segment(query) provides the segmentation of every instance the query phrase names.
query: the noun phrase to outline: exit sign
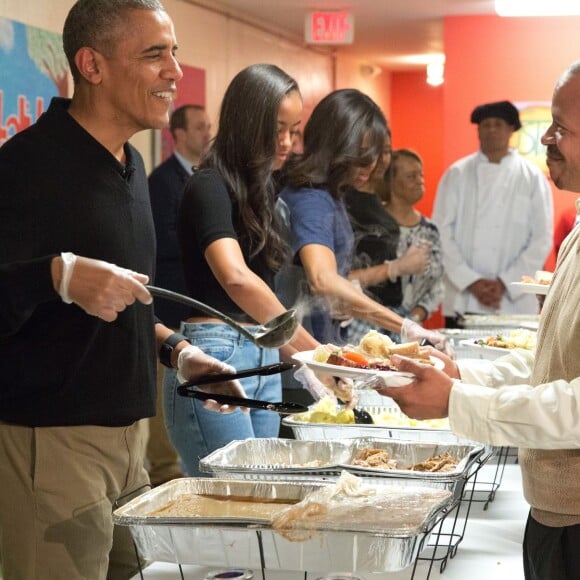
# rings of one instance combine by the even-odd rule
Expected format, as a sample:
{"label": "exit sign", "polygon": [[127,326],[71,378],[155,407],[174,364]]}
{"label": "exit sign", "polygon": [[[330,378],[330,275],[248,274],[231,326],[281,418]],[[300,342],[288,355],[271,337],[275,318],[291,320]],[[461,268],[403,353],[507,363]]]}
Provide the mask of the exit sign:
{"label": "exit sign", "polygon": [[306,17],[305,36],[306,42],[310,44],[339,45],[352,43],[354,39],[354,19],[352,13],[345,11],[318,11],[309,13]]}

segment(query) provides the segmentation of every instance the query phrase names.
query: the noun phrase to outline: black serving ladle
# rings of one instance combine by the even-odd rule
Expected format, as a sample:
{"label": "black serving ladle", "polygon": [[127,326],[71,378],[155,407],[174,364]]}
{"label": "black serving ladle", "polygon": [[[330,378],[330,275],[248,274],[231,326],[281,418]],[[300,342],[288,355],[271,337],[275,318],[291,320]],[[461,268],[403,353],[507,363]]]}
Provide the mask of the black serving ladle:
{"label": "black serving ladle", "polygon": [[355,420],[355,424],[374,424],[374,421],[371,415],[366,410],[354,407],[353,412]]}
{"label": "black serving ladle", "polygon": [[[355,424],[374,424],[374,421],[371,415],[366,410],[354,407],[352,409],[355,421]],[[339,398],[338,401],[344,404]]]}
{"label": "black serving ladle", "polygon": [[195,308],[210,316],[218,318],[262,348],[279,348],[290,341],[298,328],[298,322],[295,309],[290,309],[271,320],[261,325],[256,329],[251,331],[246,327],[238,323],[225,314],[205,304],[190,297],[165,289],[147,285],[146,287],[152,296],[163,298]]}

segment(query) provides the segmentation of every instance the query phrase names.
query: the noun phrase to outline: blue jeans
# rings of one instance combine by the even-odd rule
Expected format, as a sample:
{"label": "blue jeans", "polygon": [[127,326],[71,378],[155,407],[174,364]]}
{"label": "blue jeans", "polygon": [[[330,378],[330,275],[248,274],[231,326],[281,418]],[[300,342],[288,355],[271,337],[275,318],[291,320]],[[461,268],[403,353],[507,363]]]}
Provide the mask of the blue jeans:
{"label": "blue jeans", "polygon": [[[181,458],[187,475],[192,476],[208,475],[200,472],[198,466],[199,459],[222,447],[231,441],[252,438],[278,437],[281,418],[276,413],[252,408],[249,413],[244,413],[238,409],[231,414],[222,414],[204,409],[202,401],[188,397],[183,397],[177,394],[178,384],[175,371],[166,369],[164,380],[164,411],[166,427],[170,438]],[[258,366],[272,364],[279,361],[279,354],[277,349],[261,349],[227,325],[218,323],[182,323],[181,332],[206,353],[241,370]],[[281,375],[245,378],[240,381],[248,397],[271,401],[281,401]]]}

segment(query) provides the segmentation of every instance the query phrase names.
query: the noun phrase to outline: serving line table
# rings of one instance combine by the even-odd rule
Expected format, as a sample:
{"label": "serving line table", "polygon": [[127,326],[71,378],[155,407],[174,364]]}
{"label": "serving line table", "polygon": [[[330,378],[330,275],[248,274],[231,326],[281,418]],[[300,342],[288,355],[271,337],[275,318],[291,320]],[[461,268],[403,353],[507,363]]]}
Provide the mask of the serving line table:
{"label": "serving line table", "polygon": [[[461,544],[461,548],[449,562],[442,573],[429,558],[425,560],[422,554],[414,570],[412,566],[400,572],[378,574],[354,573],[352,579],[369,580],[422,580],[429,577],[451,580],[522,580],[521,546],[525,524],[529,508],[523,499],[519,466],[508,461],[504,466],[501,486],[490,509],[484,509],[484,502],[474,502],[470,507],[468,527]],[[207,580],[215,569],[211,567],[188,565],[179,565],[155,562],[143,570],[144,580],[176,580],[182,577],[186,580]],[[261,570],[254,570],[253,580],[318,580],[333,573],[346,572],[341,570],[299,572],[278,570],[266,570],[263,575]],[[498,464],[489,462],[481,468],[479,475],[484,480],[493,479]],[[463,516],[460,510],[456,525],[461,529]],[[133,580],[139,580],[140,576],[136,575]]]}
{"label": "serving line table", "polygon": [[[438,329],[439,332],[447,336],[449,343],[454,350],[457,359],[481,358],[486,359],[491,358],[484,354],[483,348],[478,354],[477,349],[464,346],[464,340],[488,337],[507,332],[520,328],[537,328],[537,317],[520,316],[510,321],[510,317],[495,316],[469,316],[472,326],[460,329]],[[488,479],[479,476],[474,484],[472,502],[483,502],[483,510],[487,509],[490,503],[494,501],[495,495],[501,484],[505,467],[508,462],[517,462],[518,448],[510,447],[494,447],[495,455],[494,459],[495,471],[488,470]],[[500,326],[494,325],[491,321],[495,321],[504,319],[504,325]],[[501,356],[494,352],[491,359]],[[489,324],[484,323],[486,318],[490,320]],[[506,349],[505,354],[509,353]]]}
{"label": "serving line table", "polygon": [[[490,503],[494,501],[496,493],[501,484],[507,461],[513,459],[517,460],[517,449],[508,447],[487,447],[471,468],[470,474],[464,482],[461,493],[461,499],[433,529],[425,548],[416,558],[410,580],[429,579],[438,565],[440,573],[444,571],[451,559],[455,558],[458,548],[464,539],[471,510],[474,502],[483,502],[482,510],[486,511]],[[427,573],[419,573],[419,565],[422,561]],[[487,481],[488,477],[493,477],[493,481]]]}

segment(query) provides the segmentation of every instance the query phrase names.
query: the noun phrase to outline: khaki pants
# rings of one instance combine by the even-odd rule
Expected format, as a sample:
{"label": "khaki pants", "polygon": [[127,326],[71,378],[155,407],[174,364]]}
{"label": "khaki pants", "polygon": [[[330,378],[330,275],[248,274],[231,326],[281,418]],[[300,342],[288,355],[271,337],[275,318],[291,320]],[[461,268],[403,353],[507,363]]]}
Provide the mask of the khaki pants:
{"label": "khaki pants", "polygon": [[157,370],[157,393],[156,416],[147,420],[149,425],[149,438],[147,444],[147,467],[152,485],[155,486],[179,477],[183,477],[179,457],[169,438],[164,424],[163,407],[163,386],[164,366],[158,363]]}
{"label": "khaki pants", "polygon": [[136,557],[128,528],[114,528],[112,518],[113,505],[118,498],[148,483],[148,476],[143,467],[143,452],[142,431],[136,425],[116,428],[92,426],[33,428],[0,424],[0,556],[5,580],[116,580],[132,578],[137,569]]}

